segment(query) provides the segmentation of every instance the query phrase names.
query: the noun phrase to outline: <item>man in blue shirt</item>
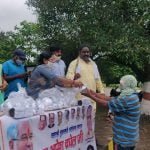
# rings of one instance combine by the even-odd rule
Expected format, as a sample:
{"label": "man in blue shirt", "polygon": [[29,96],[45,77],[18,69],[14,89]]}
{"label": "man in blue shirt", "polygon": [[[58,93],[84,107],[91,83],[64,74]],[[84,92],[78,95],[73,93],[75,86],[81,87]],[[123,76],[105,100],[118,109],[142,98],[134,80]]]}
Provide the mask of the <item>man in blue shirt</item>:
{"label": "man in blue shirt", "polygon": [[49,50],[52,54],[52,58],[51,56],[50,60],[52,63],[52,69],[55,75],[61,77],[65,77],[65,74],[66,66],[64,62],[61,58],[62,54],[62,51],[60,47],[56,46],[51,46]]}
{"label": "man in blue shirt", "polygon": [[19,91],[18,90],[17,84],[19,83],[22,87],[26,87],[26,83],[28,74],[25,70],[24,63],[26,59],[26,56],[24,52],[20,49],[16,49],[13,53],[13,58],[3,63],[3,71],[4,79],[8,82],[8,86],[4,94],[5,94],[4,97],[6,100],[7,98],[11,92],[15,91]]}

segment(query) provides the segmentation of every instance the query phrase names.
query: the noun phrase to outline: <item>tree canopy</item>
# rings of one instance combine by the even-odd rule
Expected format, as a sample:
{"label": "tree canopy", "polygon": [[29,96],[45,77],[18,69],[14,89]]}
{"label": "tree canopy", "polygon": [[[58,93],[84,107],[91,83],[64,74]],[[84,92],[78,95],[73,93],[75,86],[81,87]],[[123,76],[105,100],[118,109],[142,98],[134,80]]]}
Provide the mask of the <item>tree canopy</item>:
{"label": "tree canopy", "polygon": [[0,32],[0,59],[1,57],[0,61],[1,63],[11,58],[12,57],[12,53],[16,48],[20,48],[24,50],[26,52],[27,56],[27,60],[26,62],[28,65],[34,63],[34,60],[38,52],[38,50],[41,50],[43,46],[42,37],[41,39],[40,34],[39,25],[36,23],[31,23],[24,21],[19,24],[21,25],[16,26],[14,32]]}
{"label": "tree canopy", "polygon": [[[76,50],[79,45],[87,42],[91,47],[93,56],[100,67],[103,74],[102,74],[105,80],[113,81],[114,78],[118,78],[125,73],[134,73],[138,79],[143,82],[146,81],[150,81],[150,6],[150,0],[109,0],[105,1],[97,0],[62,0],[64,1],[56,0],[27,0],[27,5],[30,7],[34,7],[38,15],[38,23],[32,23],[24,21],[20,23],[20,25],[15,27],[15,32],[0,32],[0,61],[1,63],[10,58],[12,51],[16,48],[21,48],[25,50],[27,54],[27,64],[33,64],[37,54],[53,43],[60,43],[64,49],[64,59],[67,64],[78,55]],[[108,78],[108,74],[112,75]]]}
{"label": "tree canopy", "polygon": [[134,71],[137,76],[139,80],[144,81],[150,80],[150,19],[150,0],[109,0],[105,1],[97,0],[62,0],[64,1],[56,0],[28,0],[27,3],[29,7],[34,7],[39,17],[39,22],[42,32],[42,36],[45,37],[45,42],[48,44],[56,40],[61,41],[64,45],[67,44],[72,52],[79,44],[86,42],[90,44],[92,48],[94,54],[100,53],[104,57],[114,62],[130,67]]}

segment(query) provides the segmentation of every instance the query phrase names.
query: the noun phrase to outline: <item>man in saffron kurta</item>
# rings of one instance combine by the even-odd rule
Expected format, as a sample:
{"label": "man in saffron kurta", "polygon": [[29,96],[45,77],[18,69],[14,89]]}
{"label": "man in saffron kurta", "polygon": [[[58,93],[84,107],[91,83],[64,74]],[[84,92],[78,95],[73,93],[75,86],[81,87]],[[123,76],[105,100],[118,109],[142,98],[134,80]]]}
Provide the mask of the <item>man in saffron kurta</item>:
{"label": "man in saffron kurta", "polygon": [[[79,48],[79,57],[71,62],[68,68],[67,74],[66,76],[67,78],[77,80],[82,81],[82,83],[90,89],[94,90],[95,92],[97,91],[99,93],[104,93],[104,90],[100,76],[96,63],[90,59],[90,55],[91,53],[89,47],[84,45]],[[78,100],[81,100],[84,96],[80,94],[78,94],[77,97]],[[96,105],[95,101],[92,100],[92,104],[93,104],[95,111],[96,109]]]}

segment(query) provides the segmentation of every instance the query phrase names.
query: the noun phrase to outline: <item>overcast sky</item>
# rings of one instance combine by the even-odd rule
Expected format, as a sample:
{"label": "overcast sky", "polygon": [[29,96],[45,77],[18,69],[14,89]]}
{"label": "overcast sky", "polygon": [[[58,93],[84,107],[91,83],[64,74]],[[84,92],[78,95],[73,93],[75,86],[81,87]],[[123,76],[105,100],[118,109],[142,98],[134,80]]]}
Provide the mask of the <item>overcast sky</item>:
{"label": "overcast sky", "polygon": [[0,0],[0,31],[13,31],[13,30],[15,26],[21,24],[19,23],[25,20],[29,21],[30,22],[36,22],[36,16],[34,15],[32,10],[29,10],[28,6],[24,4],[26,0]]}

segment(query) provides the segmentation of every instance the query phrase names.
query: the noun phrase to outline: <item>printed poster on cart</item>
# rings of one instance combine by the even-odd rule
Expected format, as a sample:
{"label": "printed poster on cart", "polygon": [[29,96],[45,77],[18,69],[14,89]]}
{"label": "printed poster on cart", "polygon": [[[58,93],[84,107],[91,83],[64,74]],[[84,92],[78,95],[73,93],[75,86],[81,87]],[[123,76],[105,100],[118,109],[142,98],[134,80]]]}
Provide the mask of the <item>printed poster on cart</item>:
{"label": "printed poster on cart", "polygon": [[14,119],[10,117],[6,116],[0,117],[0,127],[1,133],[0,131],[1,136],[0,143],[1,150],[96,150],[95,136],[94,133],[95,119],[95,115],[92,106],[88,105],[89,106],[81,106],[73,107],[65,109],[58,110],[46,112],[46,113],[41,115],[28,118],[20,119]]}

